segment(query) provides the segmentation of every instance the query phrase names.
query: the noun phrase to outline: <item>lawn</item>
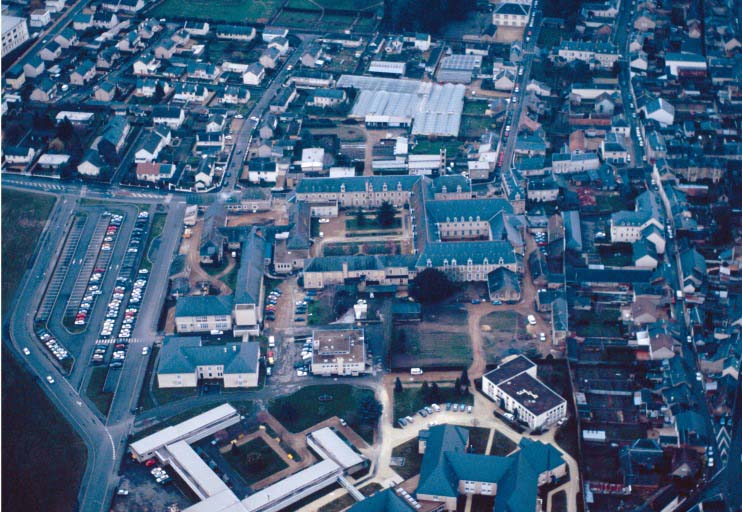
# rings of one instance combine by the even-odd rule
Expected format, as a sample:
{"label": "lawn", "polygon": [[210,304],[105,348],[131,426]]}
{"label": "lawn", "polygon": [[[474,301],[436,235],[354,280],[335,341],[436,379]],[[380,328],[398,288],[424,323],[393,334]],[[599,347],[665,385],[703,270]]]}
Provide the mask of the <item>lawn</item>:
{"label": "lawn", "polygon": [[150,257],[150,252],[153,243],[162,233],[166,221],[167,215],[163,213],[156,213],[153,217],[144,251],[144,257],[141,263],[141,268],[151,269],[152,265],[152,261]]}
{"label": "lawn", "polygon": [[496,430],[494,436],[492,446],[491,446],[489,455],[498,456],[505,456],[512,452],[516,448],[516,444],[506,436],[499,431]]}
{"label": "lawn", "polygon": [[3,508],[9,510],[24,510],[71,511],[76,510],[77,495],[85,467],[87,457],[86,446],[42,391],[34,378],[19,365],[8,350],[2,350],[2,389],[3,435],[2,464],[3,496],[2,501]]}
{"label": "lawn", "polygon": [[419,474],[422,461],[422,455],[418,453],[418,440],[417,437],[393,448],[392,457],[404,458],[404,466],[394,466],[392,469],[406,480],[418,474]]}
{"label": "lawn", "polygon": [[95,405],[104,416],[107,416],[113,397],[113,393],[108,393],[103,391],[103,387],[108,373],[108,368],[104,366],[101,366],[92,368],[86,390],[86,395]]}
{"label": "lawn", "polygon": [[243,478],[248,485],[253,484],[271,475],[288,467],[288,466],[274,450],[261,438],[258,437],[240,446],[235,446],[223,456],[229,463]]}
{"label": "lawn", "polygon": [[149,384],[153,376],[154,368],[160,348],[158,345],[154,345],[151,349],[140,396],[139,398],[138,405],[142,410],[147,410],[156,406],[149,391]]}
{"label": "lawn", "polygon": [[540,31],[538,41],[538,46],[544,48],[556,46],[560,44],[561,39],[564,34],[564,30],[557,28],[559,27],[543,26]]}
{"label": "lawn", "polygon": [[481,116],[486,114],[485,113],[488,108],[488,102],[480,100],[473,101],[469,100],[465,100],[463,112],[464,115],[477,115]]}
{"label": "lawn", "polygon": [[393,255],[401,253],[401,247],[398,242],[390,241],[385,242],[344,242],[327,244],[323,246],[323,256],[354,255],[358,254],[373,255]]}
{"label": "lawn", "polygon": [[463,115],[461,121],[461,132],[464,137],[471,138],[478,137],[484,133],[484,132],[493,128],[495,124],[491,118],[487,117],[467,115]]}
{"label": "lawn", "polygon": [[396,422],[400,417],[413,416],[416,421],[426,421],[417,413],[420,409],[433,403],[437,403],[444,408],[447,402],[456,403],[464,403],[468,405],[473,404],[473,395],[469,394],[465,395],[461,395],[456,393],[453,385],[439,385],[439,392],[437,397],[431,392],[430,400],[426,400],[422,390],[422,386],[407,384],[403,384],[403,388],[401,392],[395,392],[393,396],[394,400],[394,421]]}
{"label": "lawn", "polygon": [[417,139],[414,146],[409,153],[416,154],[434,154],[439,153],[441,149],[446,149],[448,158],[453,158],[458,153],[462,146],[461,142],[455,139],[426,139]]}
{"label": "lawn", "polygon": [[423,321],[419,324],[401,326],[395,329],[398,336],[404,334],[404,343],[400,343],[403,347],[392,349],[392,367],[397,368],[422,367],[456,367],[460,368],[471,363],[472,358],[471,345],[467,329],[467,314],[465,309],[458,306],[426,306],[423,311],[424,315]]}
{"label": "lawn", "polygon": [[511,311],[499,311],[488,314],[480,319],[480,328],[483,338],[485,351],[488,363],[493,363],[506,351],[510,348],[513,341],[518,339],[519,335],[525,333],[526,321],[524,317],[518,313]]}
{"label": "lawn", "polygon": [[574,329],[578,336],[593,337],[622,337],[622,328],[618,321],[621,313],[617,310],[606,310],[601,312],[589,311],[582,311],[578,310],[573,312],[570,318],[570,329]]}
{"label": "lawn", "polygon": [[551,512],[568,512],[566,492],[564,490],[560,490],[552,495]]}
{"label": "lawn", "polygon": [[367,231],[371,230],[375,231],[384,230],[399,229],[401,226],[401,218],[396,216],[391,226],[382,226],[378,221],[375,215],[366,216],[364,223],[359,225],[357,215],[346,217],[345,226],[347,231]]}
{"label": "lawn", "polygon": [[188,398],[197,396],[198,392],[197,388],[160,388],[155,381],[152,391],[153,396],[158,403],[160,405]]}
{"label": "lawn", "polygon": [[4,190],[2,194],[2,263],[3,268],[2,279],[2,313],[5,314],[12,301],[13,297],[34,253],[34,249],[44,227],[47,218],[56,200],[50,196],[10,190]]}
{"label": "lawn", "polygon": [[268,405],[269,412],[291,432],[301,432],[322,421],[335,416],[344,418],[352,428],[367,440],[369,435],[373,435],[373,428],[367,425],[360,425],[357,413],[358,406],[364,398],[374,396],[373,390],[342,384],[337,385],[322,385],[306,386],[291,395],[275,398]]}
{"label": "lawn", "polygon": [[289,27],[300,28],[312,28],[316,26],[319,20],[321,14],[320,11],[316,11],[316,13],[312,13],[295,11],[289,11],[283,10],[275,21],[276,24]]}
{"label": "lawn", "polygon": [[235,264],[229,272],[220,278],[221,281],[233,290],[235,289],[237,280],[237,276],[239,271],[239,264]]}
{"label": "lawn", "polygon": [[228,22],[267,21],[280,4],[278,0],[167,0],[153,9],[150,14],[156,18],[185,18]]}
{"label": "lawn", "polygon": [[491,430],[489,428],[481,427],[468,427],[469,435],[469,442],[473,453],[480,454],[485,454],[486,449]]}

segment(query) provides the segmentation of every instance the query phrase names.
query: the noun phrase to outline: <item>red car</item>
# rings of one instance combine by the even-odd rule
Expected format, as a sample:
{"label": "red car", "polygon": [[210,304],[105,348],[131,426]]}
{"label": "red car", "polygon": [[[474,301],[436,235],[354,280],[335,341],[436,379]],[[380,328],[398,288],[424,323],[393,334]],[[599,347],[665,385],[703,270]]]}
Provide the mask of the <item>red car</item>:
{"label": "red car", "polygon": [[153,458],[146,461],[145,464],[146,467],[150,467],[156,464],[157,463],[156,459]]}

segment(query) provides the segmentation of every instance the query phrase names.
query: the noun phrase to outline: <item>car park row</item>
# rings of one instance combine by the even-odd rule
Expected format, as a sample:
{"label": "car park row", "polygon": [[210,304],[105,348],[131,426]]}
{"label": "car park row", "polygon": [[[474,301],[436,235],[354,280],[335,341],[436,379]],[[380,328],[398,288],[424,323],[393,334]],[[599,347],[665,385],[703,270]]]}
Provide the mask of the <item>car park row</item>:
{"label": "car park row", "polygon": [[[448,412],[467,412],[468,414],[472,414],[474,408],[470,405],[453,403],[450,402],[445,404],[445,410]],[[422,408],[416,413],[425,418],[434,414],[442,411],[443,409],[439,404],[432,404]],[[397,420],[397,424],[401,429],[410,424],[414,423],[414,412],[413,414]]]}

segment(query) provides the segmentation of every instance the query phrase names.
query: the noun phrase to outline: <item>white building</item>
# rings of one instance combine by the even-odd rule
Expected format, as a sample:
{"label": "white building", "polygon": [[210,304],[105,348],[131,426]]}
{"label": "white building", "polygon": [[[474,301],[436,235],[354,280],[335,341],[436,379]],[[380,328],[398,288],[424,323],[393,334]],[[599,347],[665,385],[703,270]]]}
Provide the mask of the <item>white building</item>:
{"label": "white building", "polygon": [[43,27],[49,24],[51,20],[50,10],[48,8],[44,9],[37,9],[32,12],[30,16],[30,26],[35,27]]}
{"label": "white building", "polygon": [[180,297],[176,304],[175,320],[177,332],[181,334],[186,333],[207,333],[213,331],[224,331],[232,329],[232,301],[230,296],[207,296],[188,296]]}
{"label": "white building", "polygon": [[525,27],[528,22],[529,14],[529,5],[527,4],[512,2],[506,2],[497,4],[493,12],[492,24],[496,26],[515,27]]}
{"label": "white building", "polygon": [[2,55],[5,56],[21,45],[29,39],[27,19],[13,16],[2,16]]}
{"label": "white building", "polygon": [[303,172],[321,172],[323,168],[324,156],[324,149],[320,147],[321,148],[306,148],[302,150],[301,168]]}
{"label": "white building", "polygon": [[336,375],[345,376],[357,376],[365,372],[366,356],[364,334],[362,329],[325,329],[313,331],[313,345],[311,370],[313,374],[324,376]]}
{"label": "white building", "polygon": [[482,389],[485,394],[497,402],[499,407],[512,413],[520,421],[526,422],[531,430],[553,424],[567,415],[567,401],[542,383],[537,376],[537,365],[524,356],[516,355],[504,360],[498,367],[483,376]]}

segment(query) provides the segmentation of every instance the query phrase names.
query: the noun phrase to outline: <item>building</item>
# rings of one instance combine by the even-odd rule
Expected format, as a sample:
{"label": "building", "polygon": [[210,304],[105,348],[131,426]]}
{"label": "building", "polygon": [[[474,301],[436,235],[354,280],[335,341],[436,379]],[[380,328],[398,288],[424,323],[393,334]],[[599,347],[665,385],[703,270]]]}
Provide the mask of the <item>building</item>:
{"label": "building", "polygon": [[185,114],[184,110],[178,107],[162,106],[155,106],[152,111],[153,124],[162,124],[166,125],[172,129],[176,130],[181,127],[185,119]]}
{"label": "building", "polygon": [[51,22],[51,11],[47,8],[43,9],[37,9],[31,12],[30,17],[29,23],[31,27],[40,28],[44,27]]}
{"label": "building", "polygon": [[4,57],[27,41],[29,37],[27,22],[26,18],[2,15],[2,56]]}
{"label": "building", "polygon": [[344,90],[340,89],[317,89],[313,90],[307,103],[308,105],[322,108],[335,107],[345,102],[346,100],[346,94]]}
{"label": "building", "polygon": [[204,296],[187,296],[181,297],[177,300],[175,315],[176,331],[181,334],[192,333],[207,333],[213,331],[226,331],[232,329],[232,296],[216,296],[206,295]]}
{"label": "building", "polygon": [[84,85],[93,79],[96,74],[95,64],[91,61],[86,60],[79,64],[77,68],[70,74],[70,83],[74,85]]}
{"label": "building", "polygon": [[558,49],[557,56],[568,62],[579,60],[590,65],[591,68],[597,67],[601,67],[605,69],[611,69],[613,65],[619,58],[619,53],[615,46],[611,43],[595,41],[590,42],[580,41],[563,41]]}
{"label": "building", "polygon": [[622,242],[633,243],[645,238],[653,242],[658,253],[663,254],[665,244],[663,232],[665,216],[660,197],[653,190],[649,190],[636,197],[634,211],[621,211],[611,214],[611,241],[616,242]]}
{"label": "building", "polygon": [[324,148],[319,147],[317,148],[305,148],[302,150],[301,167],[302,172],[306,173],[313,172],[322,172],[324,165]]}
{"label": "building", "polygon": [[261,83],[265,76],[265,68],[261,64],[255,63],[251,63],[245,72],[242,76],[243,84],[257,86]]}
{"label": "building", "polygon": [[233,330],[235,336],[260,335],[260,327],[264,305],[264,279],[266,244],[265,240],[257,227],[247,228],[241,247],[239,266],[233,300],[233,317],[234,321]]}
{"label": "building", "polygon": [[311,370],[314,375],[325,376],[337,375],[342,376],[357,376],[365,372],[366,360],[364,333],[361,329],[349,328],[351,329],[315,329],[312,334],[313,347],[312,351]]}
{"label": "building", "polygon": [[[505,457],[469,453],[469,430],[464,427],[444,424],[433,426],[426,430],[421,430],[418,438],[419,452],[423,454],[419,480],[415,495],[418,502],[440,503],[443,510],[453,511],[457,509],[457,500],[460,495],[495,496],[493,512],[515,512],[543,510],[539,497],[539,487],[566,475],[566,464],[560,452],[552,445],[524,438],[519,442],[519,450]],[[419,504],[414,504],[415,509],[421,508]],[[425,510],[434,510],[431,506]]]}
{"label": "building", "polygon": [[138,180],[156,183],[160,181],[164,181],[171,180],[175,175],[177,168],[175,164],[155,163],[138,163],[136,166],[136,177]]}
{"label": "building", "polygon": [[164,339],[160,352],[157,371],[158,386],[162,388],[185,387],[196,387],[200,381],[220,381],[225,388],[244,387],[254,387],[258,386],[260,349],[258,342],[239,342],[220,345],[203,345],[199,337],[181,337],[169,336]]}
{"label": "building", "polygon": [[454,54],[443,58],[436,76],[438,81],[442,82],[461,83],[470,83],[479,73],[482,63],[482,57],[479,55]]}
{"label": "building", "polygon": [[521,3],[509,2],[504,2],[496,5],[492,15],[492,24],[496,27],[502,26],[507,27],[525,27],[528,22],[529,14],[530,10],[529,6]]}
{"label": "building", "polygon": [[368,72],[372,74],[389,75],[400,77],[404,76],[406,71],[406,63],[404,62],[373,60],[369,66]]}
{"label": "building", "polygon": [[505,360],[498,367],[483,376],[482,387],[483,393],[497,402],[501,408],[510,412],[520,421],[526,423],[530,429],[544,428],[555,423],[567,415],[567,405],[566,400],[542,383],[537,377],[537,365],[524,356],[518,355]]}
{"label": "building", "polygon": [[230,39],[248,42],[255,38],[256,34],[255,28],[251,26],[233,25],[216,25],[216,34],[218,39]]}
{"label": "building", "polygon": [[674,120],[675,108],[667,101],[661,98],[657,98],[652,100],[645,105],[641,107],[640,111],[644,112],[646,118],[649,119],[655,120],[663,126],[668,126],[672,124]]}

